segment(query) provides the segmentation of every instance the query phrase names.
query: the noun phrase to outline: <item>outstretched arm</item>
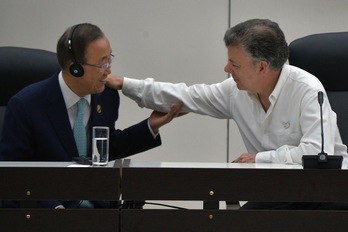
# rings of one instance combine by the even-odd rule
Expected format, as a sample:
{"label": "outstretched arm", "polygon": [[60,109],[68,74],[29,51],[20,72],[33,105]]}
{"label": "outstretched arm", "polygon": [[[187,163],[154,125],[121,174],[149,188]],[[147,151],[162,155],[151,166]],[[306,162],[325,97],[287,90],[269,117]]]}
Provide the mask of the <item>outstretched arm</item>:
{"label": "outstretched arm", "polygon": [[204,115],[207,115],[218,118],[232,118],[230,109],[232,96],[231,97],[231,92],[235,85],[233,79],[229,78],[219,83],[209,85],[203,84],[196,84],[188,86],[186,83],[180,83],[160,82],[156,81],[152,78],[141,79],[125,78],[113,74],[109,74],[107,80],[107,86],[113,89],[122,89],[123,94],[136,102],[140,107],[144,107],[162,112],[169,112],[171,105],[183,102],[182,112],[192,112]]}

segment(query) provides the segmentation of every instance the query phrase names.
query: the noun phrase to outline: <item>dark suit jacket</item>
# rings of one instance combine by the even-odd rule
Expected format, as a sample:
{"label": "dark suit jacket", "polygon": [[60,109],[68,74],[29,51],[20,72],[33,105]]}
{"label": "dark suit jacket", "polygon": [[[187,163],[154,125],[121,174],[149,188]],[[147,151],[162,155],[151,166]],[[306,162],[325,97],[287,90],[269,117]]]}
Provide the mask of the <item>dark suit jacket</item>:
{"label": "dark suit jacket", "polygon": [[[58,72],[48,79],[31,85],[25,88],[11,98],[7,106],[5,116],[2,137],[0,144],[0,160],[5,161],[71,161],[73,157],[77,157],[78,153],[66,108],[58,80]],[[89,124],[89,133],[93,126],[107,126],[110,130],[110,139],[109,158],[110,160],[122,158],[147,150],[160,145],[161,140],[159,135],[155,140],[149,129],[146,120],[123,130],[115,130],[115,123],[118,119],[119,97],[118,91],[107,88],[101,93],[91,95],[91,114]],[[87,154],[91,155],[91,145]],[[92,144],[90,140],[88,144]]]}

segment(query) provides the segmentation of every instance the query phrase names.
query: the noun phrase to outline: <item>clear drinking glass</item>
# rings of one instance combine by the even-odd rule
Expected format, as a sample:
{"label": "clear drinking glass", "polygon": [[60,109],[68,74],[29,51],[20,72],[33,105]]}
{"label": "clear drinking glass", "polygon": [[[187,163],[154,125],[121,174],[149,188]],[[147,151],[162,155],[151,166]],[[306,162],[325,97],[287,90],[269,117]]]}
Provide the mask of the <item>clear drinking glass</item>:
{"label": "clear drinking glass", "polygon": [[109,156],[109,128],[107,127],[96,126],[92,128],[93,133],[92,134],[92,161],[93,165],[104,166],[102,165],[107,165]]}

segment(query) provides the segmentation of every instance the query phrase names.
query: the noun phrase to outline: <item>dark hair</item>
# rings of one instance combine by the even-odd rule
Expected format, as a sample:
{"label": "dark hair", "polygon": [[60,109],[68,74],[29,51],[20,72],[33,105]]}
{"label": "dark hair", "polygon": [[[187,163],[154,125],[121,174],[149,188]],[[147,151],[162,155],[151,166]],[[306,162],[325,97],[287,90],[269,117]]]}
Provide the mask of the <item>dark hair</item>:
{"label": "dark hair", "polygon": [[[86,63],[86,51],[87,47],[90,43],[95,41],[103,37],[104,35],[100,28],[95,25],[87,23],[81,23],[83,24],[78,24],[70,27],[65,31],[58,41],[57,46],[57,55],[58,61],[62,69],[68,69],[70,62],[82,63]],[[69,38],[71,41],[71,50],[69,50],[69,42],[68,44]]]}
{"label": "dark hair", "polygon": [[242,46],[251,56],[255,63],[256,62],[263,60],[269,63],[270,68],[277,70],[281,69],[284,64],[287,60],[289,55],[289,49],[283,32],[280,28],[278,24],[267,19],[252,19],[241,23],[227,30],[224,37],[224,42],[227,47],[232,46]]}

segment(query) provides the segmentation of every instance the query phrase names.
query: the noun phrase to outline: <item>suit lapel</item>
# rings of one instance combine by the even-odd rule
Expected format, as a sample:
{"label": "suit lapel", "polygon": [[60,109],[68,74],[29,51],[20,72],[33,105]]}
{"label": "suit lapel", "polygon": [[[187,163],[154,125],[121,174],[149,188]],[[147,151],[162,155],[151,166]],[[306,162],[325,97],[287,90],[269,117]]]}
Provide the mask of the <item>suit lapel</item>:
{"label": "suit lapel", "polygon": [[66,151],[67,154],[70,154],[71,157],[78,156],[78,153],[70,123],[66,107],[59,84],[57,75],[55,75],[49,82],[47,89],[46,106],[46,110],[47,114],[55,133],[56,133],[58,139]]}

